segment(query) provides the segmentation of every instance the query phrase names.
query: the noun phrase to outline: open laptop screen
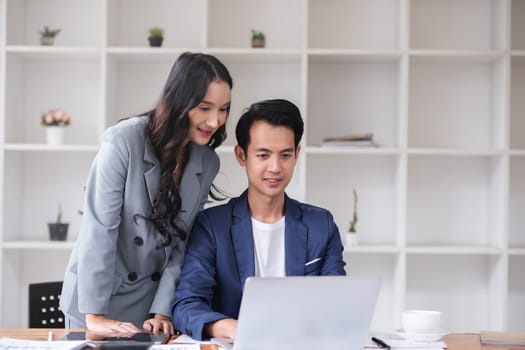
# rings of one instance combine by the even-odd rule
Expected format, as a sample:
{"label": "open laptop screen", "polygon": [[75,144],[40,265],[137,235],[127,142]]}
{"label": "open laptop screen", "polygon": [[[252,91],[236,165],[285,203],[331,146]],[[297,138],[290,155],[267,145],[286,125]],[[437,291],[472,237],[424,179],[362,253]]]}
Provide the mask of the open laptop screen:
{"label": "open laptop screen", "polygon": [[285,349],[330,349],[361,350],[367,339],[369,328],[380,288],[380,281],[376,279],[362,279],[339,276],[296,276],[279,278],[262,278],[254,277],[247,279],[241,304],[236,338],[234,344],[234,350]]}

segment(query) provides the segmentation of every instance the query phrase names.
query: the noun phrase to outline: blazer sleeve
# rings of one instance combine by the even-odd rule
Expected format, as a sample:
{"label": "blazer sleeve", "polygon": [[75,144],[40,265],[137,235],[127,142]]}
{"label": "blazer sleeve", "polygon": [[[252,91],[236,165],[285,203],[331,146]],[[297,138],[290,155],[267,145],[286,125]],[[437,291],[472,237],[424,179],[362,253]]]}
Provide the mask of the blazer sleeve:
{"label": "blazer sleeve", "polygon": [[321,271],[321,275],[346,275],[345,268],[344,270],[345,263],[343,259],[343,254],[344,248],[342,244],[340,234],[337,226],[334,220],[332,215],[328,212],[328,238],[326,247],[325,254]]}
{"label": "blazer sleeve", "polygon": [[204,336],[203,331],[205,324],[229,317],[225,315],[212,310],[212,303],[216,282],[215,278],[216,272],[216,242],[212,230],[212,225],[205,212],[201,212],[197,217],[192,233],[189,240],[187,253],[181,275],[179,284],[176,290],[176,297],[172,317],[175,328],[189,335],[195,339],[202,340]]}
{"label": "blazer sleeve", "polygon": [[83,219],[77,245],[78,253],[78,303],[80,313],[108,314],[109,310],[109,302],[113,288],[116,259],[116,250],[119,226],[121,221],[121,210],[123,202],[123,194],[129,160],[129,156],[124,140],[114,133],[106,132],[104,141],[90,170],[87,183]]}

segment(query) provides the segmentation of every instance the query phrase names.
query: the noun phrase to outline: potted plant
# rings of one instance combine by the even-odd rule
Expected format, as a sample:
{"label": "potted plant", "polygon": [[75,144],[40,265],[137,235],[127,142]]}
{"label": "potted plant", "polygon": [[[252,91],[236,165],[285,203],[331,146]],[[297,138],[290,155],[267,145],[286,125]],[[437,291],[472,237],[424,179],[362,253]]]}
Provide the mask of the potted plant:
{"label": "potted plant", "polygon": [[252,48],[264,48],[265,46],[265,36],[263,32],[254,30],[252,29],[251,31],[252,35],[251,40],[251,44]]}
{"label": "potted plant", "polygon": [[41,37],[40,36],[40,41],[41,45],[44,45],[49,46],[54,44],[54,38],[60,33],[61,29],[51,29],[47,26],[44,26],[44,29],[40,31]]}
{"label": "potted plant", "polygon": [[41,115],[40,120],[40,124],[46,127],[47,144],[52,145],[60,145],[63,141],[64,128],[69,125],[70,125],[72,121],[72,117],[62,110],[58,109],[51,109],[45,113]]}
{"label": "potted plant", "polygon": [[355,189],[353,189],[353,193],[354,205],[352,219],[350,222],[350,225],[346,234],[345,238],[346,244],[349,246],[358,244],[357,243],[357,234],[356,225],[358,221],[357,210],[358,197],[357,193]]}
{"label": "potted plant", "polygon": [[149,43],[151,47],[159,47],[162,45],[164,33],[164,29],[160,27],[151,27],[149,30],[149,38],[148,36]]}
{"label": "potted plant", "polygon": [[63,241],[67,240],[68,225],[70,224],[66,223],[62,223],[62,210],[60,202],[58,205],[58,212],[56,222],[52,223],[48,223],[49,232],[50,240],[55,241]]}

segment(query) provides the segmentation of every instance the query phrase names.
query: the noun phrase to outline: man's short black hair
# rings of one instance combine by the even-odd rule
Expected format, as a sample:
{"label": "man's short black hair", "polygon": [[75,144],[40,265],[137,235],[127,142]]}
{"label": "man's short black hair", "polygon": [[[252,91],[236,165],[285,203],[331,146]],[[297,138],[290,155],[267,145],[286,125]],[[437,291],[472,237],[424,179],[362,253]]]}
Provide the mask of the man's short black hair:
{"label": "man's short black hair", "polygon": [[304,130],[304,123],[299,110],[297,106],[288,100],[280,99],[270,99],[254,103],[241,116],[237,124],[235,133],[238,145],[246,152],[250,141],[250,129],[255,121],[264,121],[274,126],[284,126],[290,128],[294,133],[294,137],[295,149],[297,149]]}

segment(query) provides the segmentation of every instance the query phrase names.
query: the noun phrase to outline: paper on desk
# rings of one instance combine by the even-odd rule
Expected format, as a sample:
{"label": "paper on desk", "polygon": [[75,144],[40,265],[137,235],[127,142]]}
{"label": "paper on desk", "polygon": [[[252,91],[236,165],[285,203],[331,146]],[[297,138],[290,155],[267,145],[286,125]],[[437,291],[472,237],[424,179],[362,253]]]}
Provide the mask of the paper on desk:
{"label": "paper on desk", "polygon": [[149,350],[200,350],[200,344],[196,343],[190,343],[186,344],[180,343],[174,343],[172,344],[160,344],[154,345],[149,348]]}
{"label": "paper on desk", "polygon": [[183,334],[178,337],[170,344],[156,344],[149,348],[149,350],[200,350],[200,344],[213,344],[209,341],[199,341],[190,337],[190,336]]}
{"label": "paper on desk", "polygon": [[45,341],[27,340],[7,338],[3,337],[4,338],[0,338],[0,349],[7,350],[30,350],[34,349],[45,350],[78,350],[83,348],[90,342],[84,341]]}
{"label": "paper on desk", "polygon": [[[415,342],[403,339],[398,336],[394,334],[389,334],[385,335],[384,334],[380,335],[377,335],[377,337],[385,341],[392,349],[401,350],[418,350],[441,349],[446,349],[446,343],[442,340],[434,342]],[[376,349],[381,348],[370,340],[369,341],[365,344],[365,348],[371,348]]]}

